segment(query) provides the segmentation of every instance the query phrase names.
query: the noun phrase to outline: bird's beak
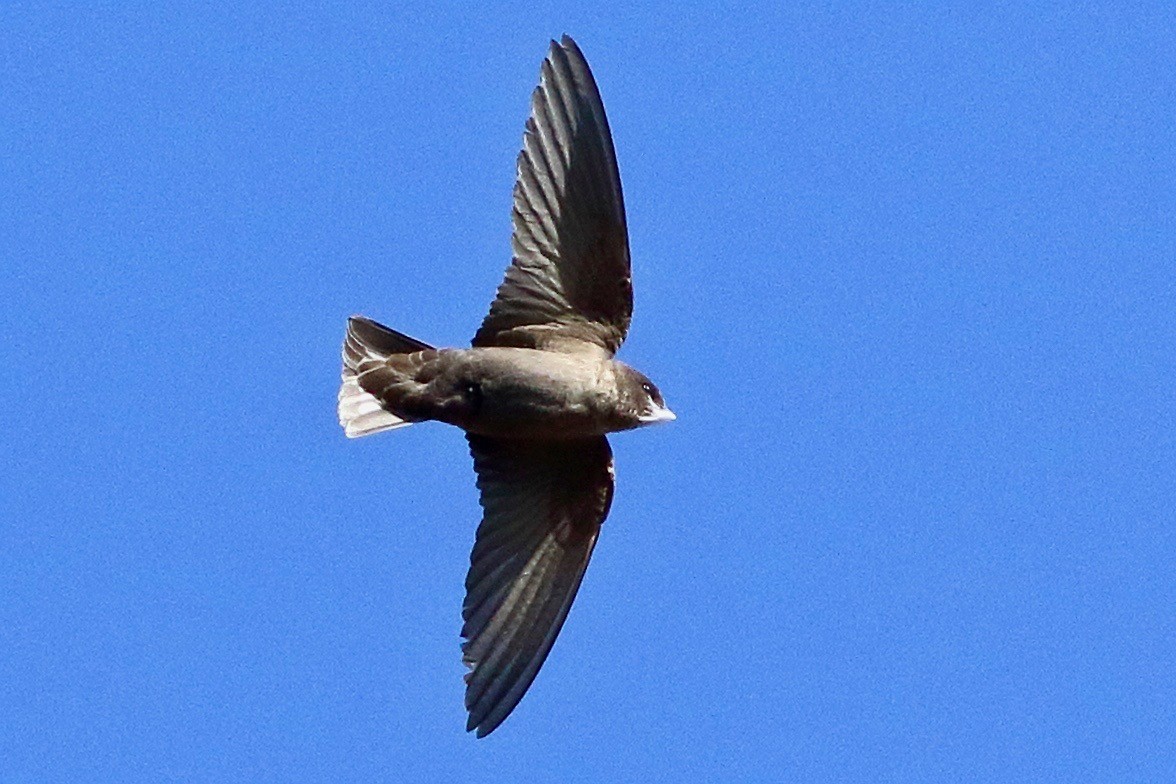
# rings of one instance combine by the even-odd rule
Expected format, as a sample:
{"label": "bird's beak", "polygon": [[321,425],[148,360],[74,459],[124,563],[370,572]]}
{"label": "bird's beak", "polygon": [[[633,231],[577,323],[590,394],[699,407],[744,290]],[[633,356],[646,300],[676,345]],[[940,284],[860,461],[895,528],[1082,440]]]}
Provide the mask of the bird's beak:
{"label": "bird's beak", "polygon": [[638,421],[643,425],[649,425],[664,422],[674,421],[677,417],[668,407],[660,406],[638,417]]}

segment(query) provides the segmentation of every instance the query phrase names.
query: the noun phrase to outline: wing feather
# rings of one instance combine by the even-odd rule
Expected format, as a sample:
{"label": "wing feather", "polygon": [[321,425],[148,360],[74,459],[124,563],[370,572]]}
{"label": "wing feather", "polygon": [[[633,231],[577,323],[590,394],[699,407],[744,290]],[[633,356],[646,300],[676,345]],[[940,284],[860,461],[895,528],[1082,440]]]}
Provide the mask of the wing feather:
{"label": "wing feather", "polygon": [[521,700],[547,656],[572,604],[611,502],[613,487],[612,452],[605,437],[562,442],[532,442],[467,435],[474,460],[484,513],[471,558],[463,610],[463,659],[470,669],[466,679],[467,728],[482,737],[495,729]]}
{"label": "wing feather", "polygon": [[613,355],[627,334],[632,312],[632,289],[627,231],[621,186],[612,140],[600,95],[585,58],[573,40],[565,35],[560,43],[553,42],[542,67],[540,83],[532,95],[532,107],[519,157],[512,212],[512,261],[489,312],[473,341],[474,346],[509,346],[564,351],[602,351]]}

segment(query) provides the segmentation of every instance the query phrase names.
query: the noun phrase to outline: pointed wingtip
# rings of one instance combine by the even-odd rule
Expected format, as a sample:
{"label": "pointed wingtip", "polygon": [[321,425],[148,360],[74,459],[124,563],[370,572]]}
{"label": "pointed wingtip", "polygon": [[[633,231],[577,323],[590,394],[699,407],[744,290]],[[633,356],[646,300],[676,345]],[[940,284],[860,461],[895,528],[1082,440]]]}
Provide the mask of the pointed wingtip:
{"label": "pointed wingtip", "polygon": [[477,739],[481,739],[486,737],[497,730],[504,722],[512,711],[506,711],[504,716],[500,712],[496,712],[496,715],[489,715],[481,718],[475,724],[475,717],[472,713],[467,721],[466,732],[474,732]]}
{"label": "pointed wingtip", "polygon": [[571,55],[573,58],[584,59],[583,54],[576,41],[572,36],[565,33],[557,40],[551,40],[550,47],[549,58],[558,52],[567,55]]}
{"label": "pointed wingtip", "polygon": [[501,720],[496,722],[490,722],[485,720],[475,723],[475,717],[471,714],[467,720],[466,729],[467,732],[474,732],[477,739],[482,739],[490,734],[502,724]]}

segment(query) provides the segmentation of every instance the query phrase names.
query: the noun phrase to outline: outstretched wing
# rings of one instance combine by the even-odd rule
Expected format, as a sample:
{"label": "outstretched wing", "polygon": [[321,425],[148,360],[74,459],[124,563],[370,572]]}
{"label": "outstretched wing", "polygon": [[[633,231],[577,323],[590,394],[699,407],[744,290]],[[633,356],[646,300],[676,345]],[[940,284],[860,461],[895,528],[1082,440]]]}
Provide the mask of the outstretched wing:
{"label": "outstretched wing", "polygon": [[489,312],[473,340],[473,346],[509,346],[564,351],[603,350],[613,355],[627,334],[632,314],[632,290],[628,241],[621,186],[612,140],[600,95],[586,60],[573,40],[565,35],[560,43],[553,42],[542,67],[541,80],[532,97],[532,107],[518,161],[513,203],[513,259]]}
{"label": "outstretched wing", "polygon": [[557,637],[580,584],[613,496],[613,457],[606,437],[554,442],[507,440],[468,435],[484,512],[471,557],[463,609],[463,660],[471,670],[466,677],[467,730],[476,730],[479,738],[491,732],[511,713],[533,681]]}

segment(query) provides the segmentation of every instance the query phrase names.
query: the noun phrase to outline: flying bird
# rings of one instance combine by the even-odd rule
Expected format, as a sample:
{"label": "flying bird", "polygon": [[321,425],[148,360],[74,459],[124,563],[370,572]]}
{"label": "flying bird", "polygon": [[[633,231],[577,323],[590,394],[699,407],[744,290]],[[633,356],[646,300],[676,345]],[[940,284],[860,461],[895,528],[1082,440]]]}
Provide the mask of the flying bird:
{"label": "flying bird", "polygon": [[656,386],[645,375],[613,358],[630,327],[633,302],[626,217],[615,153],[601,97],[585,58],[569,36],[551,44],[532,98],[513,194],[513,259],[470,349],[436,348],[357,315],[348,321],[337,415],[348,437],[359,437],[433,419],[465,430],[483,510],[465,584],[462,637],[466,679],[467,728],[482,737],[496,729],[520,702],[548,654],[577,592],[614,494],[613,458],[606,434],[675,419]]}

